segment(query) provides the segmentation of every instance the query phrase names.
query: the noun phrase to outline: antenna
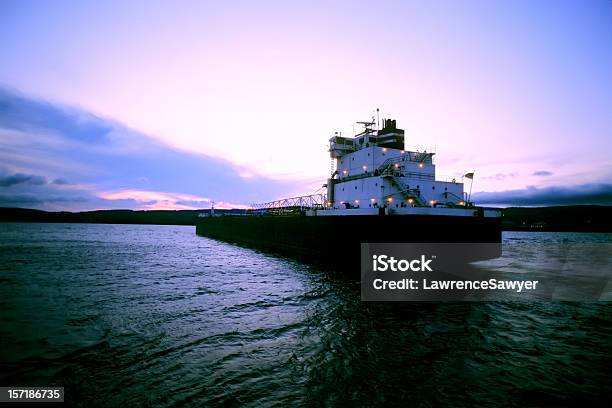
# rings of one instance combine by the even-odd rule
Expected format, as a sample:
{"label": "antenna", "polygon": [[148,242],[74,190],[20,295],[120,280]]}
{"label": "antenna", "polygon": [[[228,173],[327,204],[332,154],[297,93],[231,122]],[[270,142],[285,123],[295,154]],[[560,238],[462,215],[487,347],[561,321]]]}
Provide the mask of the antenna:
{"label": "antenna", "polygon": [[372,127],[375,125],[374,118],[372,118],[372,121],[359,121],[355,123],[362,125],[363,125],[365,129],[364,130],[361,134],[368,134],[372,133]]}
{"label": "antenna", "polygon": [[379,108],[376,109],[377,117],[377,130],[381,129],[380,128],[380,123],[379,112]]}

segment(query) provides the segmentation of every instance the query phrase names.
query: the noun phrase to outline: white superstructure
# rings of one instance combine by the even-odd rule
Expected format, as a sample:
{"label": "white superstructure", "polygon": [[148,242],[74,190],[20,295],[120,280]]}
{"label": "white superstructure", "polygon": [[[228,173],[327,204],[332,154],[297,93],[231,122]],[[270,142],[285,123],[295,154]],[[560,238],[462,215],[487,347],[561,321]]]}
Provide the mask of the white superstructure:
{"label": "white superstructure", "polygon": [[335,170],[327,184],[327,193],[328,201],[325,205],[330,209],[348,209],[385,208],[399,212],[404,208],[449,208],[466,209],[466,201],[464,196],[463,183],[456,180],[448,181],[436,181],[435,176],[434,153],[404,150],[404,130],[397,128],[395,120],[383,120],[383,127],[377,131],[372,129],[374,122],[360,122],[366,127],[363,132],[351,138],[335,136],[330,139],[329,153],[335,162]]}

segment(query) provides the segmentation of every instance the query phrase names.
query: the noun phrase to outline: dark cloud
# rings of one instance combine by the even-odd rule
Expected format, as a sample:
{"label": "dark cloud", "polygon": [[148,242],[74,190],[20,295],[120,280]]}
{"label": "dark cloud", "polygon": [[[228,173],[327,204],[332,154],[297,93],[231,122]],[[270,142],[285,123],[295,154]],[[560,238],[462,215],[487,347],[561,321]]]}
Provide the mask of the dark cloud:
{"label": "dark cloud", "polygon": [[27,194],[17,194],[13,195],[7,194],[0,194],[0,207],[19,206],[27,206],[44,204],[49,203],[79,203],[88,201],[87,197],[71,196],[48,196],[44,197]]}
{"label": "dark cloud", "polygon": [[549,171],[545,171],[543,170],[541,171],[536,171],[533,173],[531,174],[534,176],[538,176],[545,177],[553,175],[553,173]]}
{"label": "dark cloud", "polygon": [[0,176],[0,187],[9,187],[15,185],[22,184],[37,185],[41,185],[46,184],[47,181],[45,177],[31,174],[17,173],[10,175]]}
{"label": "dark cloud", "polygon": [[65,185],[70,184],[66,179],[62,178],[57,178],[52,181],[52,184],[59,185]]}
{"label": "dark cloud", "polygon": [[34,100],[15,91],[0,87],[0,127],[8,129],[26,131],[34,129],[51,130],[68,138],[72,138],[91,143],[102,143],[106,141],[115,124],[89,113],[50,103]]}
{"label": "dark cloud", "polygon": [[484,205],[489,204],[493,205],[526,206],[532,206],[539,205],[543,206],[566,205],[594,204],[605,205],[612,205],[612,184],[586,184],[582,185],[565,187],[557,186],[541,188],[533,187],[529,187],[525,189],[496,192],[482,192],[473,194],[473,199],[476,203]]}

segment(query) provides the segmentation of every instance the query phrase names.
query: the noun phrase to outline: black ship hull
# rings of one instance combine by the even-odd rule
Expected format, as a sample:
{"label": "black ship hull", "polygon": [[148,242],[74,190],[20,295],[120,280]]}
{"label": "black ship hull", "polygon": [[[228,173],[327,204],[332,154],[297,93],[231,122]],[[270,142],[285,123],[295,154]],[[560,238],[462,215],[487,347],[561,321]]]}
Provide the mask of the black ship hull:
{"label": "black ship hull", "polygon": [[477,254],[476,258],[483,259],[495,258],[501,254],[501,222],[499,217],[476,217],[416,215],[383,216],[292,216],[225,216],[200,218],[196,224],[196,231],[198,235],[300,259],[350,269],[359,268],[361,243],[492,243],[499,244],[496,250]]}

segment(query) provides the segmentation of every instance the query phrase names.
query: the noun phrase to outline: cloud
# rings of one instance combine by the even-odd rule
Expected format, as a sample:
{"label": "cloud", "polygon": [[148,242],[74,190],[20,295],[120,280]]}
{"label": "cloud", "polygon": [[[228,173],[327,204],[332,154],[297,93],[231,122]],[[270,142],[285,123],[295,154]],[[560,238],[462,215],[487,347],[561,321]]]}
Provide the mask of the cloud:
{"label": "cloud", "polygon": [[130,200],[136,202],[139,209],[195,209],[197,208],[183,203],[187,202],[197,205],[201,208],[209,205],[211,201],[209,198],[195,196],[187,194],[180,194],[161,192],[142,190],[123,190],[119,191],[99,193],[99,197],[105,200]]}
{"label": "cloud", "polygon": [[536,171],[531,174],[534,176],[545,177],[553,175],[553,173],[549,171],[546,171],[542,170],[540,171]]}
{"label": "cloud", "polygon": [[20,194],[16,195],[6,194],[0,194],[0,207],[15,207],[37,205],[53,203],[83,203],[89,201],[89,199],[85,197],[51,196],[42,197],[29,194]]}
{"label": "cloud", "polygon": [[31,99],[15,91],[0,87],[0,128],[25,131],[30,131],[38,129],[44,129],[67,138],[86,142],[92,144],[105,142],[116,124],[98,117],[92,114],[69,107]]}
{"label": "cloud", "polygon": [[66,185],[70,184],[66,179],[62,178],[57,178],[52,181],[52,184],[59,185]]}
{"label": "cloud", "polygon": [[481,192],[473,194],[473,199],[476,203],[481,204],[519,206],[523,205],[528,206],[532,206],[539,205],[543,206],[566,205],[592,204],[605,205],[612,205],[612,184],[605,184],[586,184],[574,186],[558,186],[539,188],[531,186],[524,189],[498,192]]}
{"label": "cloud", "polygon": [[20,184],[41,185],[46,184],[47,181],[45,177],[33,175],[34,174],[15,173],[15,174],[4,176],[0,176],[0,187],[7,187],[15,185]]}
{"label": "cloud", "polygon": [[518,175],[517,174],[516,172],[513,172],[509,173],[498,173],[492,176],[486,176],[482,178],[485,180],[490,180],[501,181],[510,178],[514,178]]}
{"label": "cloud", "polygon": [[[130,200],[137,203],[137,209],[157,210],[162,209],[187,209],[191,210],[204,208],[208,207],[212,204],[213,200],[209,198],[185,194],[162,192],[146,190],[120,190],[122,191],[107,192],[99,194],[99,197],[105,200]],[[248,208],[244,205],[220,201],[215,203],[216,208]]]}
{"label": "cloud", "polygon": [[[22,202],[40,209],[51,209],[50,203],[56,203],[52,209],[92,209],[115,208],[120,205],[124,208],[200,208],[210,206],[212,199],[224,206],[242,207],[251,203],[269,201],[295,192],[296,186],[306,186],[300,180],[274,180],[251,171],[246,173],[244,167],[213,156],[183,151],[160,143],[147,135],[110,120],[79,110],[34,99],[0,87],[0,161],[3,165],[0,174],[0,186],[7,189],[4,203]],[[66,199],[64,208],[59,205],[69,189],[71,197],[78,194],[88,200]],[[67,203],[82,202],[81,208]]]}

